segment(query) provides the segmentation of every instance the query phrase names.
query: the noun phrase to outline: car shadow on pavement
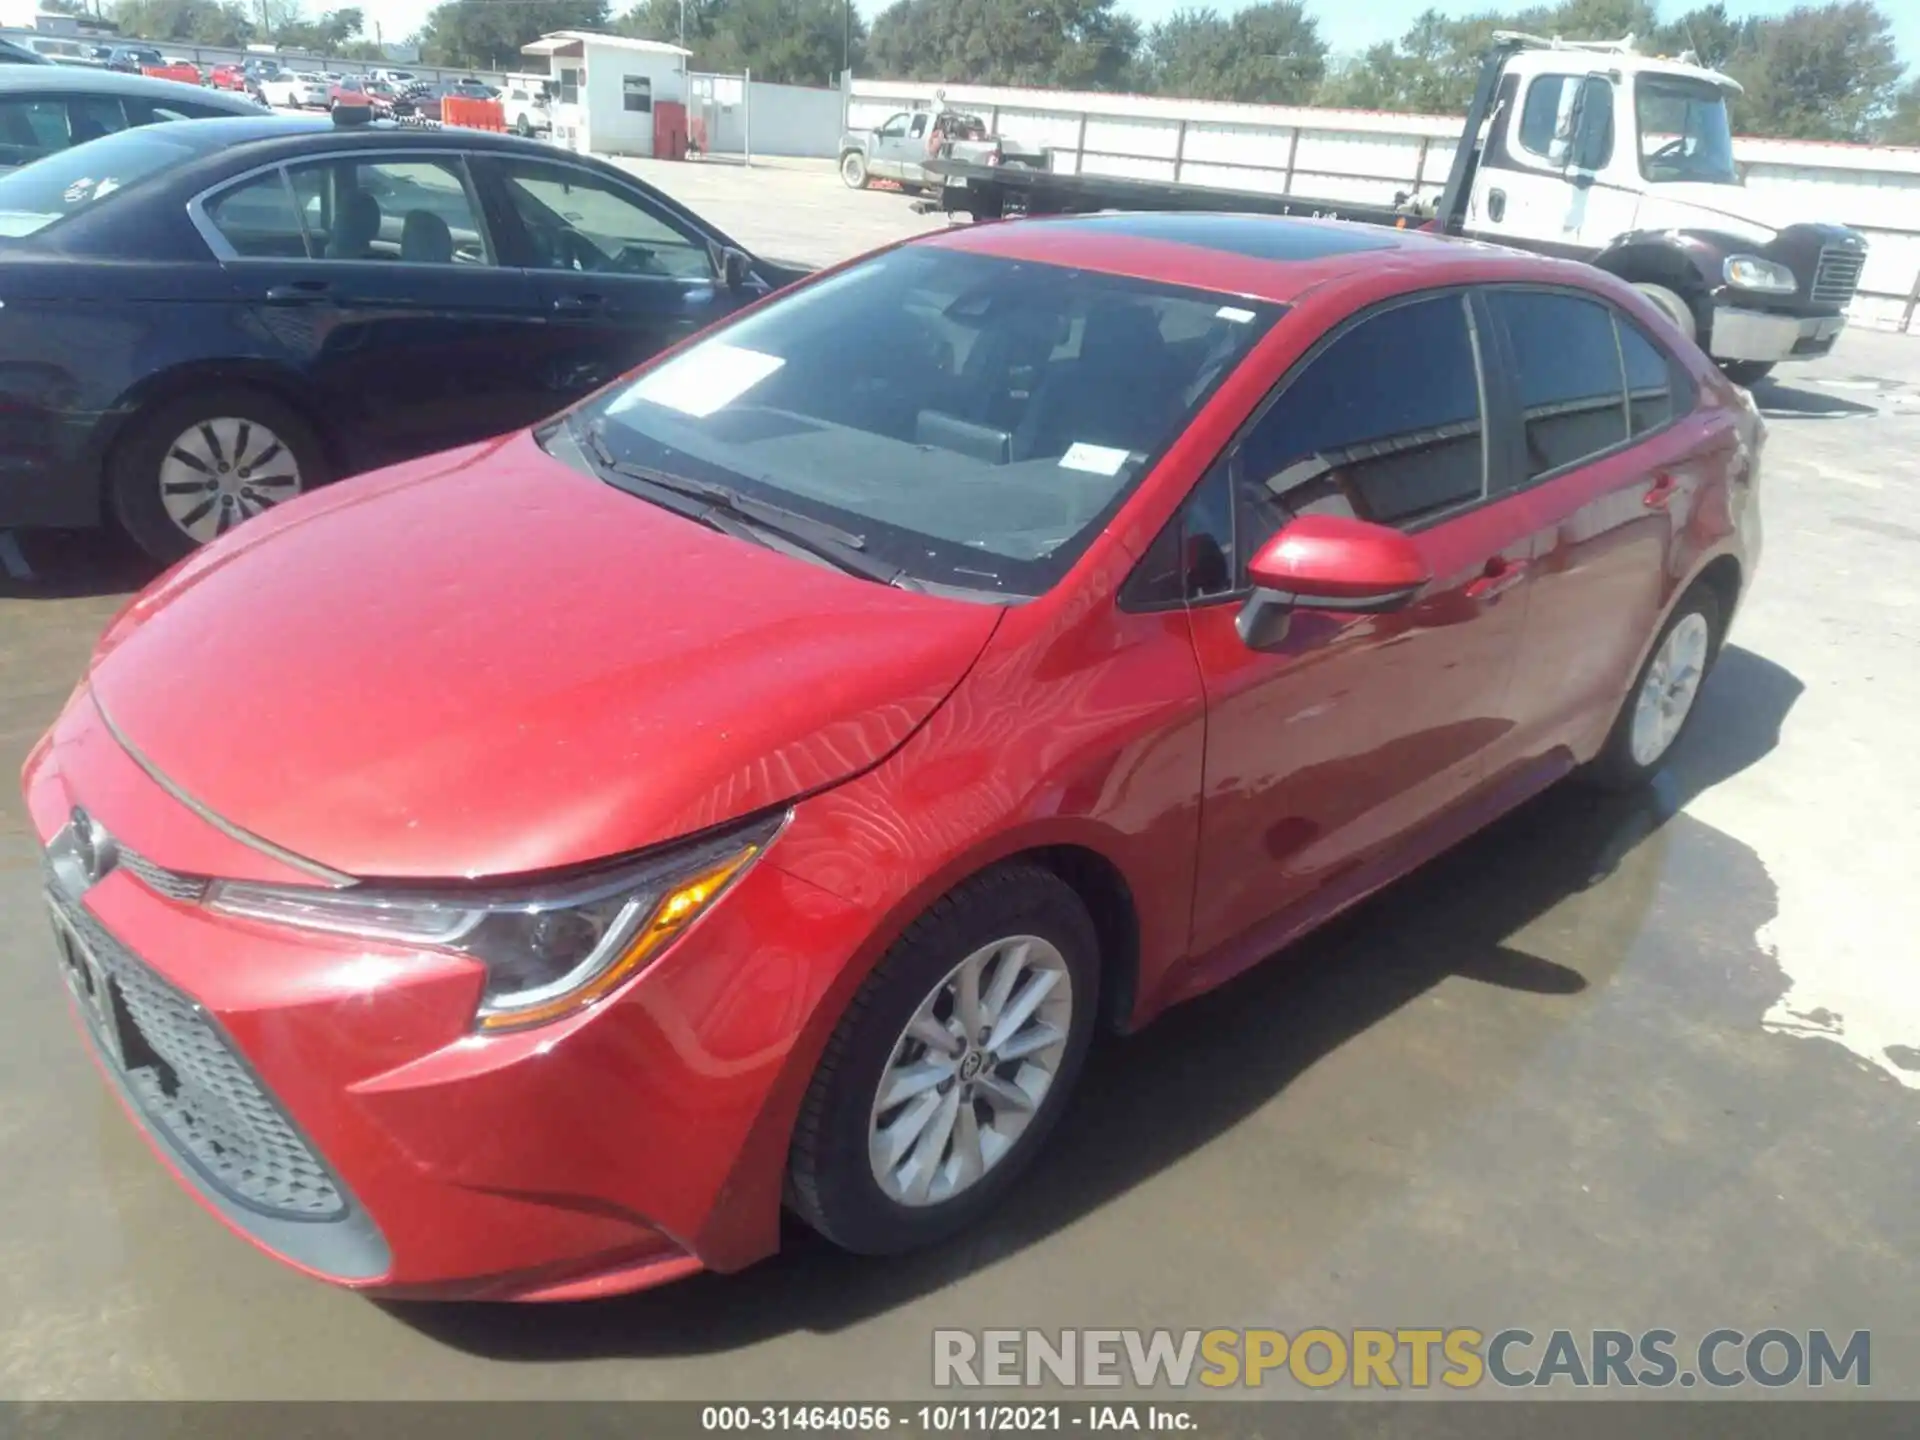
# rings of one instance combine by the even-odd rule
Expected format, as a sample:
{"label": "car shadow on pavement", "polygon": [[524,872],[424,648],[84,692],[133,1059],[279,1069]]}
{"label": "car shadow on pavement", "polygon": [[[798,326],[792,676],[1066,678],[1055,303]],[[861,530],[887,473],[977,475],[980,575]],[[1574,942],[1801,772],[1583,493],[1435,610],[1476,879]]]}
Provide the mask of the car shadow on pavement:
{"label": "car shadow on pavement", "polygon": [[[1729,645],[1702,695],[1700,715],[1657,785],[1634,795],[1607,795],[1569,783],[1555,788],[1267,964],[1161,1018],[1138,1036],[1097,1045],[1068,1114],[1012,1200],[955,1242],[911,1256],[874,1261],[842,1253],[790,1222],[780,1254],[736,1276],[703,1275],[647,1293],[561,1306],[386,1303],[394,1317],[444,1344],[489,1358],[540,1362],[697,1354],[729,1350],[793,1331],[833,1333],[886,1312],[1018,1255],[1202,1150],[1265,1105],[1324,1057],[1455,976],[1542,998],[1520,1021],[1530,1053],[1558,1035],[1589,991],[1603,992],[1647,928],[1672,855],[1648,859],[1646,846],[1692,796],[1754,764],[1777,745],[1783,719],[1804,687],[1777,664]],[[1514,937],[1563,901],[1606,883],[1618,871],[1631,871],[1576,924],[1578,968],[1527,952]]]}
{"label": "car shadow on pavement", "polygon": [[0,599],[33,599],[64,600],[135,592],[151,582],[163,568],[114,529],[0,531]]}
{"label": "car shadow on pavement", "polygon": [[1880,407],[1820,390],[1800,388],[1765,379],[1755,384],[1750,390],[1763,416],[1770,419],[1829,418],[1851,418],[1878,414]]}

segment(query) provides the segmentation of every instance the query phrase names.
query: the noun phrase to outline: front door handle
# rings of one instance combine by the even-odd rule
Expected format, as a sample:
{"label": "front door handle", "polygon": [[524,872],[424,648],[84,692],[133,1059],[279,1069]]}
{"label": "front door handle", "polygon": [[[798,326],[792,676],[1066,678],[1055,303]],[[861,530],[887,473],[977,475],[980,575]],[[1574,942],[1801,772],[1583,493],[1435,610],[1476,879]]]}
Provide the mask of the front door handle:
{"label": "front door handle", "polygon": [[558,314],[579,316],[599,313],[605,307],[606,301],[603,295],[589,293],[561,295],[553,301],[553,310]]}
{"label": "front door handle", "polygon": [[1497,223],[1503,220],[1506,201],[1506,195],[1503,189],[1495,188],[1489,191],[1487,208],[1489,220]]}
{"label": "front door handle", "polygon": [[1649,508],[1664,508],[1674,499],[1678,492],[1679,486],[1674,476],[1664,472],[1657,475],[1653,483],[1643,495],[1643,504]]}
{"label": "front door handle", "polygon": [[1491,601],[1524,579],[1529,569],[1528,562],[1503,556],[1496,556],[1489,560],[1481,576],[1466,586],[1465,593],[1470,600]]}

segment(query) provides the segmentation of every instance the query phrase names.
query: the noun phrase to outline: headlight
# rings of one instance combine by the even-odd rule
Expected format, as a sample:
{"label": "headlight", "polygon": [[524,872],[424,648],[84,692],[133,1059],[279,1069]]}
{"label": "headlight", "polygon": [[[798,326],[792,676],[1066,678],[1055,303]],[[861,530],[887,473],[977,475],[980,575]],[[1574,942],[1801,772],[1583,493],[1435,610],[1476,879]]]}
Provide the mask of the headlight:
{"label": "headlight", "polygon": [[787,818],[782,815],[582,878],[498,890],[356,886],[336,891],[224,881],[212,885],[204,902],[213,910],[237,917],[376,940],[456,951],[482,963],[488,972],[476,1023],[481,1030],[496,1031],[552,1021],[601,999],[664,952],[770,845]]}
{"label": "headlight", "polygon": [[1792,271],[1786,266],[1757,256],[1737,255],[1726,258],[1723,264],[1723,274],[1727,283],[1741,289],[1770,293],[1791,294],[1797,291],[1798,283]]}

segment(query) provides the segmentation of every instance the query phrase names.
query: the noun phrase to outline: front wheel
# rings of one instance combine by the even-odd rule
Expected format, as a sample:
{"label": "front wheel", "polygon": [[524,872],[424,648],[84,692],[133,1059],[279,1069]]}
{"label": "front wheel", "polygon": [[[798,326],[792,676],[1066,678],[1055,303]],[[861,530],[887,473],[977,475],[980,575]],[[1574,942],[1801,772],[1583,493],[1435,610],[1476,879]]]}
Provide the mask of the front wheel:
{"label": "front wheel", "polygon": [[1660,768],[1693,716],[1700,688],[1717,655],[1723,620],[1715,593],[1697,584],[1678,604],[1666,622],[1620,712],[1600,754],[1588,768],[1586,777],[1603,788],[1621,790],[1645,784]]}
{"label": "front wheel", "polygon": [[847,151],[841,158],[839,170],[844,184],[851,188],[858,190],[867,188],[869,181],[869,174],[865,158],[858,151]]}
{"label": "front wheel", "polygon": [[1746,387],[1750,387],[1768,375],[1775,367],[1774,362],[1746,361],[1721,361],[1719,366],[1725,376],[1734,383]]}
{"label": "front wheel", "polygon": [[789,1157],[788,1205],[828,1240],[858,1254],[893,1254],[939,1241],[970,1225],[1003,1196],[1038,1152],[1062,1111],[1085,1057],[1098,1005],[1098,944],[1092,921],[1075,891],[1049,870],[1014,862],[975,877],[944,897],[906,931],[862,986],[831,1038],[802,1105]]}
{"label": "front wheel", "polygon": [[1689,340],[1696,340],[1699,332],[1698,319],[1690,303],[1679,293],[1667,287],[1649,282],[1636,282],[1635,288],[1667,315]]}
{"label": "front wheel", "polygon": [[268,394],[245,388],[215,388],[163,404],[136,418],[112,456],[107,477],[111,509],[130,538],[156,559],[171,563],[251,517],[325,481],[323,450],[308,423],[291,408]]}

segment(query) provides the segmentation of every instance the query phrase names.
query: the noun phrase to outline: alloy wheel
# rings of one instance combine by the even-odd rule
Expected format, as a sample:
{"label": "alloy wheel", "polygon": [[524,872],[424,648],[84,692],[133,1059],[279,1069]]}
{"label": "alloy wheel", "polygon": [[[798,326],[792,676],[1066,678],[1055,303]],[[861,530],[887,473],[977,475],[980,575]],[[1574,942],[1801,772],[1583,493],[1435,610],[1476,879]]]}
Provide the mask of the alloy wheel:
{"label": "alloy wheel", "polygon": [[182,432],[168,448],[158,475],[162,504],[172,522],[197,544],[208,542],[249,517],[301,493],[301,470],[293,453],[271,429],[259,422],[237,417],[220,417],[199,422]]}
{"label": "alloy wheel", "polygon": [[869,1123],[869,1156],[874,1178],[889,1199],[910,1208],[939,1204],[966,1192],[1011,1153],[1040,1109],[1065,1057],[1073,1014],[1073,983],[1065,958],[1053,944],[1037,936],[1017,934],[986,944],[963,959],[926,996],[895,1042],[875,1095]]}
{"label": "alloy wheel", "polygon": [[1630,736],[1631,755],[1635,763],[1645,768],[1658,762],[1679,734],[1696,699],[1708,659],[1711,632],[1706,618],[1695,610],[1684,615],[1668,633],[1647,670],[1636,701]]}

